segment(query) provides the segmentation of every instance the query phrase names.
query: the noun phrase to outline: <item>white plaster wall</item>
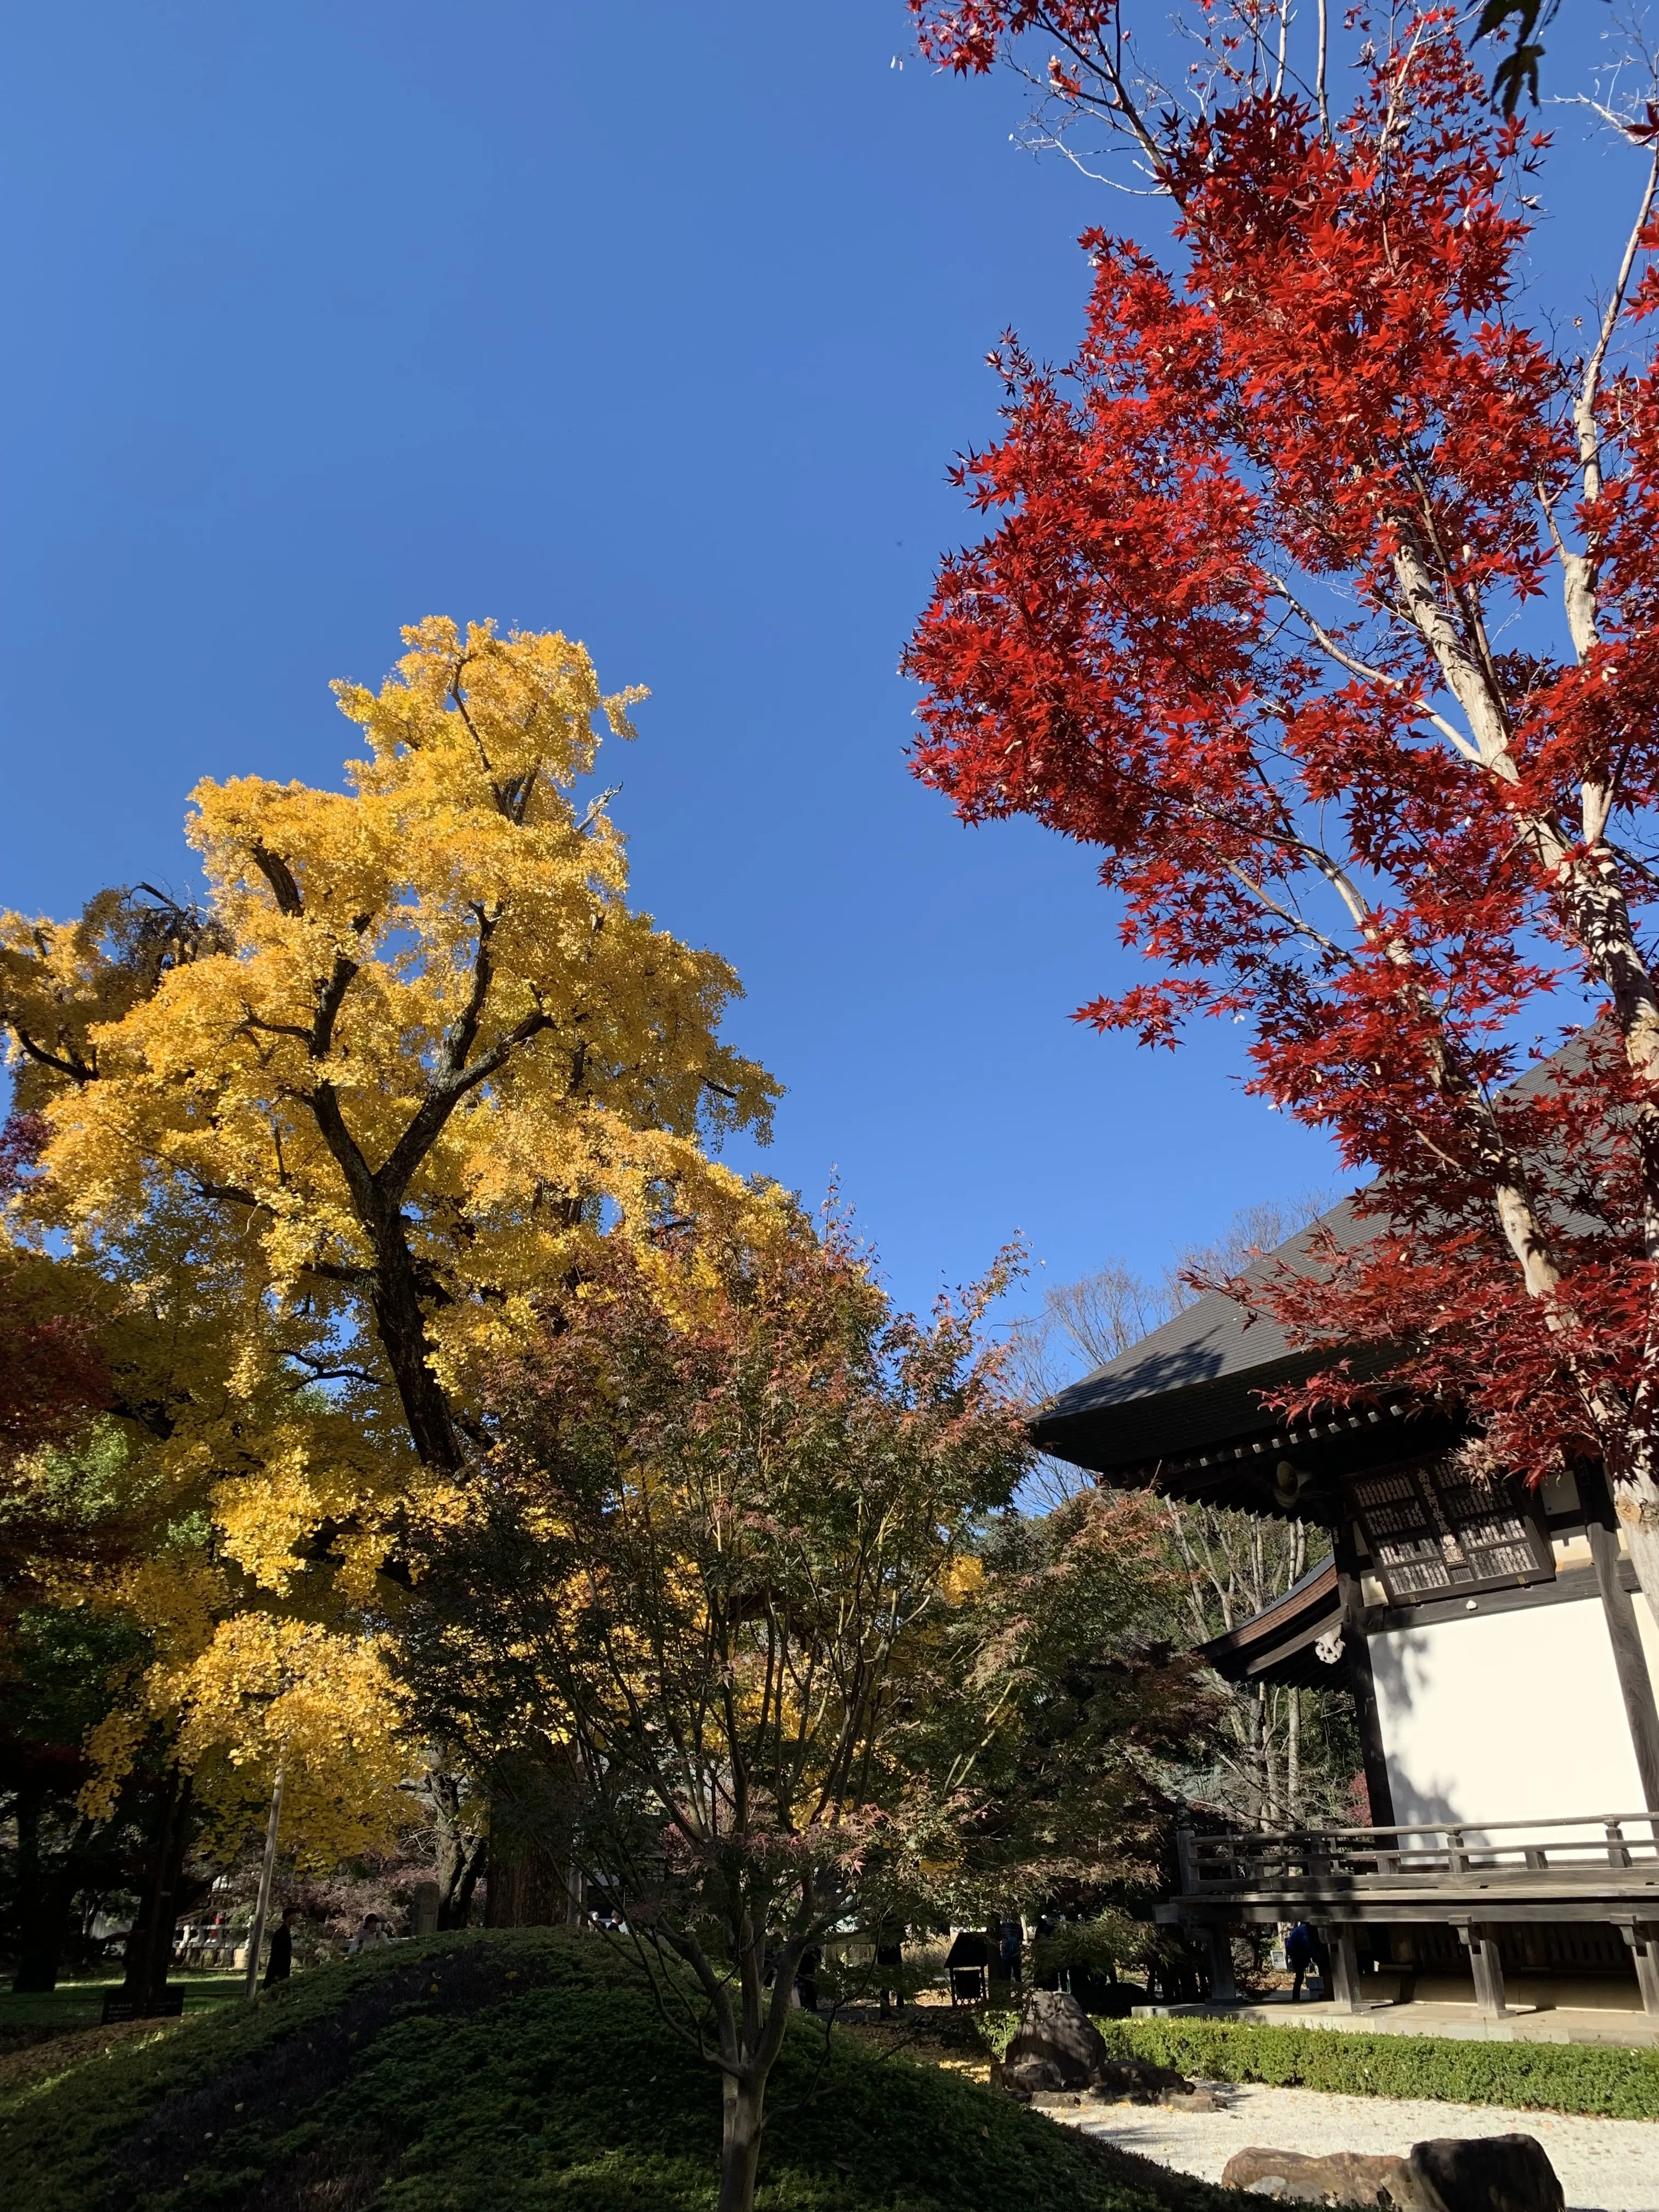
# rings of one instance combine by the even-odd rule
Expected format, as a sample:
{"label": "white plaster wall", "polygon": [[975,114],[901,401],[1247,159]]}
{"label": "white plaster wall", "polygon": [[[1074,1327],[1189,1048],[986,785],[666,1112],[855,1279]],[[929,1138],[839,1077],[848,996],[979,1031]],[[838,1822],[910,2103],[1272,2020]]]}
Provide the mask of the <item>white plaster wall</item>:
{"label": "white plaster wall", "polygon": [[1540,1820],[1638,1812],[1644,1798],[1600,1600],[1592,1598],[1456,1620],[1373,1636],[1369,1640],[1396,1820],[1404,1825]]}

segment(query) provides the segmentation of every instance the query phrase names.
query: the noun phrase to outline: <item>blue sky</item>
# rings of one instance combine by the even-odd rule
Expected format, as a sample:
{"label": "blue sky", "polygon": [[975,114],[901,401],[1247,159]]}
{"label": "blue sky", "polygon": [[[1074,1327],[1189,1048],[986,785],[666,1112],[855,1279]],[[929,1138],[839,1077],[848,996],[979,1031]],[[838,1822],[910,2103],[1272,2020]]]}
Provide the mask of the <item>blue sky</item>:
{"label": "blue sky", "polygon": [[[608,687],[648,683],[639,744],[611,764],[640,899],[666,926],[731,957],[749,991],[732,1032],[788,1086],[768,1167],[813,1197],[834,1170],[907,1302],[976,1270],[1017,1231],[1054,1279],[1121,1255],[1152,1271],[1247,1203],[1339,1181],[1322,1145],[1239,1094],[1240,1030],[1207,1031],[1176,1056],[1094,1038],[1066,1017],[1123,971],[1087,856],[1023,823],[968,833],[904,769],[912,696],[895,666],[939,551],[969,532],[945,467],[994,421],[986,350],[1011,322],[1036,350],[1065,356],[1079,325],[1084,223],[1155,224],[1154,216],[1010,144],[1022,107],[1013,86],[941,82],[915,58],[902,0],[643,0],[626,9],[548,0],[292,0],[285,6],[58,0],[9,19],[0,145],[6,321],[0,347],[2,905],[64,914],[106,881],[192,881],[180,830],[187,788],[204,773],[337,780],[350,734],[325,690],[334,675],[377,683],[397,655],[398,624],[435,611],[580,635]],[[1618,254],[1626,177],[1600,152],[1571,167],[1546,258],[1569,290]],[[1551,34],[1565,91],[1577,27]]]}

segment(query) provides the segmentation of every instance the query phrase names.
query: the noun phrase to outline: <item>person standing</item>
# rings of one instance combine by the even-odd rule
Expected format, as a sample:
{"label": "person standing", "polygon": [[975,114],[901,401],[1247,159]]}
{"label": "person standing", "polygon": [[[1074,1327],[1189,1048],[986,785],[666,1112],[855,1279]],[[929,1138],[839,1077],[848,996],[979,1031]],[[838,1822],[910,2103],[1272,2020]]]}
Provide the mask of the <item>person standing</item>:
{"label": "person standing", "polygon": [[902,1923],[896,1927],[885,1923],[879,1931],[874,1949],[880,2013],[889,2013],[890,1996],[901,2011],[904,2008],[902,1945],[906,1929]]}
{"label": "person standing", "polygon": [[299,1917],[299,1907],[290,1904],[283,1909],[279,1924],[271,1936],[263,1985],[267,1988],[289,1979],[292,1972],[292,1954],[293,1928]]}
{"label": "person standing", "polygon": [[363,1952],[386,1946],[390,1941],[379,1915],[370,1911],[364,1917],[359,1930],[350,1940],[347,1948],[347,1956],[356,1956]]}
{"label": "person standing", "polygon": [[1298,1921],[1291,1929],[1285,1940],[1285,1965],[1293,1973],[1292,2002],[1300,2001],[1304,1981],[1314,1957],[1315,1938],[1311,1928],[1304,1922]]}
{"label": "person standing", "polygon": [[1019,1919],[1011,1917],[1001,1922],[999,1935],[999,1962],[1001,1978],[1008,1982],[1012,1989],[1021,1984],[1024,1942],[1024,1925]]}

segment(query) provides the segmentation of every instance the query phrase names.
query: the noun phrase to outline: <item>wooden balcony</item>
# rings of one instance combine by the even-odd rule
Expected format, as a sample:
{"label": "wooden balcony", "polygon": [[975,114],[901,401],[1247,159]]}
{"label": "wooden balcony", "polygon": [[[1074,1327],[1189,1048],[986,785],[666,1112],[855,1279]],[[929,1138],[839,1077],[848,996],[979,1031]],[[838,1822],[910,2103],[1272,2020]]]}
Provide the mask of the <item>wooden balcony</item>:
{"label": "wooden balcony", "polygon": [[1451,1926],[1468,1951],[1478,2004],[1486,2014],[1504,2013],[1503,1984],[1493,1929],[1514,1923],[1591,1922],[1618,1929],[1631,1951],[1645,2012],[1659,2017],[1659,1816],[1645,1813],[1560,1820],[1257,1833],[1239,1831],[1178,1837],[1182,1893],[1158,1910],[1158,1917],[1211,1936],[1215,1993],[1224,1999],[1232,1989],[1224,1931],[1233,1926],[1305,1921],[1326,1931],[1339,2003],[1357,2004],[1354,1929],[1414,1923]]}

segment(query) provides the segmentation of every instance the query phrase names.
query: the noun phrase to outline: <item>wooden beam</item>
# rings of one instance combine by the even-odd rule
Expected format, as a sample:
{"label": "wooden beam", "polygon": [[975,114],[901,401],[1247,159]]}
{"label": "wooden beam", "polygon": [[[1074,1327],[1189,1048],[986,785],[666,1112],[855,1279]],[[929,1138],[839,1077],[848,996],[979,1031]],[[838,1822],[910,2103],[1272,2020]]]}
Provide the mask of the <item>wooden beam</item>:
{"label": "wooden beam", "polygon": [[1622,1584],[1616,1516],[1603,1471],[1599,1468],[1578,1470],[1577,1477],[1590,1549],[1646,1809],[1659,1814],[1659,1714],[1632,1596]]}
{"label": "wooden beam", "polygon": [[1352,1524],[1344,1516],[1333,1529],[1342,1622],[1344,1650],[1354,1701],[1370,1810],[1370,1826],[1387,1828],[1394,1825],[1395,1817],[1367,1637],[1364,1624],[1364,1601]]}

